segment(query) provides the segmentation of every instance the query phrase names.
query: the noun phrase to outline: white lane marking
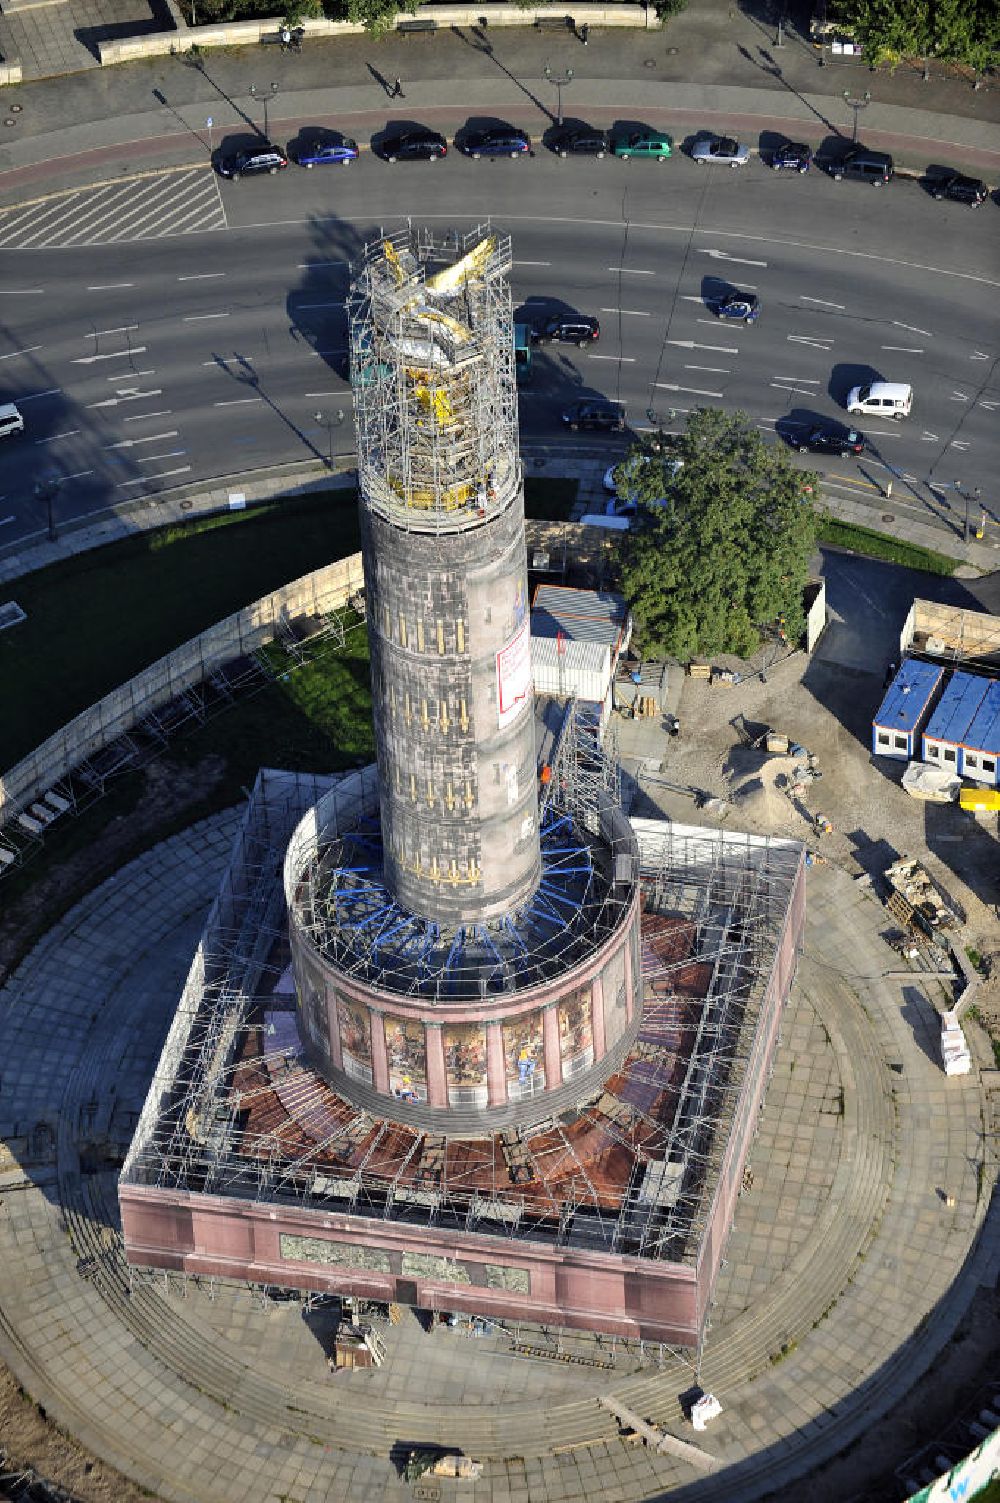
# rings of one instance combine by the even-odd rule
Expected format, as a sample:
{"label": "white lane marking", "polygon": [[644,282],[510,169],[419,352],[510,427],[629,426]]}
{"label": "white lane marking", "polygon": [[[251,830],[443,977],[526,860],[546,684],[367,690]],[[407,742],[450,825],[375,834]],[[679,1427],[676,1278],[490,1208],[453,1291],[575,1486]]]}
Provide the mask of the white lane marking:
{"label": "white lane marking", "polygon": [[925,430],[921,434],[922,441],[929,442],[938,442],[938,435]]}
{"label": "white lane marking", "polygon": [[731,373],[730,368],[709,367],[701,365],[689,364],[685,364],[683,368],[686,370],[693,370],[714,373]]}
{"label": "white lane marking", "polygon": [[162,394],[162,388],[148,391],[122,391],[116,396],[86,405],[88,410],[116,406],[122,403],[139,399],[144,397]]}
{"label": "white lane marking", "polygon": [[955,401],[967,402],[969,399],[968,395],[954,389],[950,400]]}
{"label": "white lane marking", "polygon": [[622,267],[610,266],[605,269],[610,273],[633,275],[654,276],[657,274],[653,271]]}
{"label": "white lane marking", "polygon": [[25,396],[18,396],[18,403],[22,404],[29,401],[37,400],[54,395],[61,394],[62,388],[54,388]]}
{"label": "white lane marking", "polygon": [[343,299],[342,300],[328,301],[312,303],[295,303],[294,307],[296,311],[303,311],[332,308],[342,308],[347,306]]}
{"label": "white lane marking", "polygon": [[114,284],[97,284],[88,286],[86,290],[91,291],[95,291],[114,290],[132,288],[135,284],[131,282],[123,282]]}
{"label": "white lane marking", "polygon": [[713,327],[718,331],[720,327],[720,322],[718,318],[698,318],[696,321],[697,323]]}
{"label": "white lane marking", "polygon": [[692,388],[671,383],[656,382],[655,385],[658,388],[671,391],[685,392],[708,397],[723,398],[723,392]]}
{"label": "white lane marking", "polygon": [[175,279],[179,282],[186,282],[200,280],[216,279],[224,277],[226,273],[221,272],[217,273],[207,273],[180,275]]}
{"label": "white lane marking", "polygon": [[715,249],[699,248],[700,252],[718,260],[722,260],[730,263],[755,266],[767,268],[768,262],[760,260],[751,260],[732,256],[725,252]]}
{"label": "white lane marking", "polygon": [[778,382],[799,382],[803,384],[811,384],[820,385],[819,378],[780,377],[775,377],[772,385]]}
{"label": "white lane marking", "polygon": [[155,374],[155,370],[151,368],[137,371],[133,370],[124,370],[104,378],[107,382],[119,382],[127,379],[131,376],[136,378],[143,377]]}
{"label": "white lane marking", "polygon": [[789,335],[786,338],[788,342],[795,342],[825,351],[829,351],[833,342],[833,338]]}
{"label": "white lane marking", "polygon": [[913,332],[928,337],[933,337],[932,332],[915,326],[911,326],[896,320],[892,320],[893,326],[904,329],[909,332]]}
{"label": "white lane marking", "polygon": [[[547,267],[551,266],[551,262],[543,260],[519,260],[515,259],[512,264],[516,266],[528,266]],[[325,263],[328,264],[344,264],[342,263]]]}
{"label": "white lane marking", "polygon": [[705,302],[704,296],[696,295],[681,295],[680,300],[692,302],[700,304],[704,306]]}
{"label": "white lane marking", "polygon": [[800,300],[821,306],[832,308],[837,310],[844,311],[846,305],[822,299],[815,298],[805,295],[800,295]]}
{"label": "white lane marking", "polygon": [[986,410],[993,411],[1000,405],[998,402],[981,399],[979,405]]}
{"label": "white lane marking", "polygon": [[923,348],[909,347],[900,347],[883,345],[881,350],[886,351],[909,353],[924,353]]}
{"label": "white lane marking", "polygon": [[783,385],[772,381],[771,385],[790,394],[799,394],[812,397],[816,394],[811,392],[806,388],[795,386]]}
{"label": "white lane marking", "polygon": [[12,514],[0,519],[0,526],[4,526],[13,523],[16,519],[15,515]]}
{"label": "white lane marking", "polygon": [[189,466],[179,467],[169,471],[146,477],[141,477],[128,481],[118,483],[120,488],[128,487],[139,484],[148,484],[153,481],[163,478],[167,478],[179,474],[190,472],[192,466],[188,465]]}
{"label": "white lane marking", "polygon": [[139,414],[123,417],[124,423],[147,421],[151,419],[166,415],[172,415],[172,409],[165,409],[147,413]]}
{"label": "white lane marking", "polygon": [[231,316],[227,310],[226,312],[221,312],[184,316],[183,321],[197,321],[219,319]]}
{"label": "white lane marking", "polygon": [[957,450],[964,451],[969,448],[969,441],[962,441],[952,440],[948,446]]}
{"label": "white lane marking", "polygon": [[62,481],[68,481],[88,476],[94,474],[93,470],[88,469],[83,471],[61,477]]}
{"label": "white lane marking", "polygon": [[172,430],[158,435],[147,436],[136,440],[129,439],[102,446],[107,450],[112,450],[131,447],[141,444],[155,442],[172,437],[178,436],[178,430]]}
{"label": "white lane marking", "polygon": [[721,353],[739,353],[738,347],[725,347],[699,343],[689,340],[666,340],[665,343],[687,349],[696,349],[709,350]]}
{"label": "white lane marking", "polygon": [[306,392],[302,394],[305,398],[318,398],[337,399],[341,400],[345,399],[345,392],[321,391],[316,392]]}
{"label": "white lane marking", "polygon": [[158,455],[143,457],[138,455],[135,462],[140,463],[147,463],[158,462],[171,457],[178,457],[186,453],[186,448],[173,451],[167,451]]}
{"label": "white lane marking", "polygon": [[0,295],[40,295],[44,294],[45,289],[22,289],[0,288]]}
{"label": "white lane marking", "polygon": [[99,337],[115,333],[136,330],[140,326],[136,323],[102,330],[94,330],[78,337],[87,339],[94,337]]}
{"label": "white lane marking", "polygon": [[617,361],[623,363],[636,363],[636,358],[613,355],[596,354],[592,354],[588,357],[592,360]]}
{"label": "white lane marking", "polygon": [[227,407],[233,405],[240,405],[257,402],[262,399],[258,396],[239,399],[232,399],[214,402],[212,406],[219,407]]}
{"label": "white lane marking", "polygon": [[80,430],[69,430],[65,432],[40,439],[34,441],[36,445],[46,444],[73,436],[78,436]]}
{"label": "white lane marking", "polygon": [[299,263],[296,269],[304,269],[311,270],[315,268],[349,266],[348,262],[341,260],[334,260],[332,261],[314,261],[307,263]]}
{"label": "white lane marking", "polygon": [[977,350],[969,357],[974,360],[987,360],[991,357],[986,353],[981,352]]}
{"label": "white lane marking", "polygon": [[147,346],[137,346],[132,349],[93,355],[85,357],[73,357],[71,363],[89,364],[110,359],[128,359],[136,354],[146,352]]}
{"label": "white lane marking", "polygon": [[38,346],[28,347],[24,349],[11,352],[0,356],[0,360],[5,360],[13,358],[40,350],[43,346]]}
{"label": "white lane marking", "polygon": [[606,314],[617,314],[623,316],[628,316],[651,317],[650,312],[639,310],[632,310],[621,308],[601,308],[599,311]]}

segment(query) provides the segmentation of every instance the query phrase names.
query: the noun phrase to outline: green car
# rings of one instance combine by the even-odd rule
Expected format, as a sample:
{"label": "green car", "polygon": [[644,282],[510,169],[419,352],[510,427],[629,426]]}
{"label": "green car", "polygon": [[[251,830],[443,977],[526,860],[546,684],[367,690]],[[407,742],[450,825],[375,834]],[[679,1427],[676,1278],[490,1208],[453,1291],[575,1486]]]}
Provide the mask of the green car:
{"label": "green car", "polygon": [[610,144],[611,154],[624,160],[634,157],[654,158],[659,161],[663,161],[670,157],[672,150],[672,139],[664,133],[647,128],[613,135]]}

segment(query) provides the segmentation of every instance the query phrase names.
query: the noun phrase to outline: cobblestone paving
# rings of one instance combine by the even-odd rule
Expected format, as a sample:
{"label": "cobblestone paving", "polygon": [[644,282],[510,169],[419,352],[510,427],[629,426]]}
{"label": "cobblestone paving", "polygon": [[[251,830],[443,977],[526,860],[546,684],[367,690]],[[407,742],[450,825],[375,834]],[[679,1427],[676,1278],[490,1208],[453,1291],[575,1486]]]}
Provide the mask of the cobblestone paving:
{"label": "cobblestone paving", "polygon": [[[678,1394],[693,1381],[691,1366],[669,1353],[615,1353],[611,1367],[574,1367],[515,1358],[500,1337],[476,1341],[439,1327],[429,1336],[411,1314],[387,1333],[388,1361],[376,1372],[328,1375],[321,1347],[324,1318],[293,1301],[263,1302],[244,1289],[158,1278],[130,1282],[121,1257],[115,1210],[114,1152],[128,1141],[235,824],[226,814],[174,838],[103,885],[54,928],[0,995],[0,1133],[8,1139],[47,1123],[53,1136],[37,1135],[24,1189],[0,1180],[0,1352],[33,1396],[86,1445],[165,1498],[213,1503],[411,1498],[389,1455],[401,1443],[438,1440],[485,1459],[479,1484],[445,1484],[456,1503],[615,1498],[749,1499],[780,1485],[841,1446],[902,1394],[948,1335],[976,1284],[996,1268],[996,1237],[977,1184],[983,1120],[978,1078],[946,1080],[935,1061],[932,1004],[917,988],[884,977],[894,960],[878,937],[879,907],[832,867],[811,874],[807,942],[751,1160],[754,1177],[740,1203],[717,1293],[700,1378],[726,1406],[703,1442],[729,1469],[702,1480],[683,1462],[626,1446],[596,1398],[610,1391],[646,1417],[683,1434]],[[582,1341],[575,1347],[599,1362],[612,1362],[608,1347]],[[962,1269],[980,1227],[977,1256]]]}

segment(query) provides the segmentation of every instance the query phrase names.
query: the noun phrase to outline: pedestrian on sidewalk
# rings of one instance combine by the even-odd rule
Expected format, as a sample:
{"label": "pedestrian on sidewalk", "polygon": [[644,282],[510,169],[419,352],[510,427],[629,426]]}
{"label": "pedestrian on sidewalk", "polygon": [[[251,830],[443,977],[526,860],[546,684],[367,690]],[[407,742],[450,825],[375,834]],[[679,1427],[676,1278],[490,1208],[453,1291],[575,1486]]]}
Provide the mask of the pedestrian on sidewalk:
{"label": "pedestrian on sidewalk", "polygon": [[405,98],[400,77],[396,76],[389,98]]}

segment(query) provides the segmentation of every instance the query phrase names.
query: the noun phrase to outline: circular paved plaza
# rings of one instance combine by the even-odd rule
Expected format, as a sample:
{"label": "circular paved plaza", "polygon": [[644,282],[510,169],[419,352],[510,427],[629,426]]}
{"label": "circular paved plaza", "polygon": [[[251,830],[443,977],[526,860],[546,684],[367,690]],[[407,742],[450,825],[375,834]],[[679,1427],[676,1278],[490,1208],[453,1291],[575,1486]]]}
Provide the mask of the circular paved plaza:
{"label": "circular paved plaza", "polygon": [[[938,1064],[936,1014],[916,978],[887,976],[899,962],[880,937],[881,906],[834,867],[811,871],[806,942],[714,1306],[699,1377],[725,1407],[705,1436],[693,1436],[677,1400],[696,1375],[678,1354],[574,1340],[572,1363],[514,1356],[504,1332],[477,1341],[439,1325],[429,1334],[411,1313],[385,1332],[387,1359],[376,1371],[328,1373],[324,1356],[325,1312],[220,1283],[128,1276],[117,1226],[116,1177],[236,826],[233,813],[211,819],[159,846],[95,890],[48,934],[0,994],[0,1133],[13,1151],[0,1165],[0,1353],[32,1396],[84,1445],[163,1498],[206,1503],[410,1499],[394,1460],[409,1443],[438,1442],[483,1460],[479,1482],[441,1482],[441,1497],[478,1503],[606,1498],[748,1499],[779,1488],[844,1447],[898,1400],[946,1341],[994,1257],[995,1232],[986,1219],[991,1173],[982,1171],[984,1110],[978,1074],[948,1080]],[[645,1419],[703,1446],[720,1464],[712,1475],[675,1456],[624,1443],[600,1396],[611,1396]]]}

